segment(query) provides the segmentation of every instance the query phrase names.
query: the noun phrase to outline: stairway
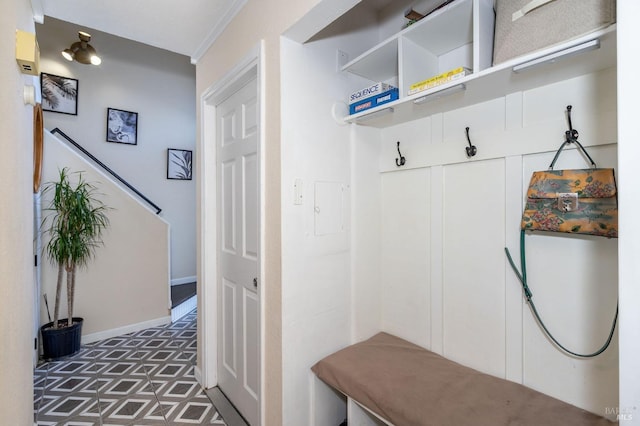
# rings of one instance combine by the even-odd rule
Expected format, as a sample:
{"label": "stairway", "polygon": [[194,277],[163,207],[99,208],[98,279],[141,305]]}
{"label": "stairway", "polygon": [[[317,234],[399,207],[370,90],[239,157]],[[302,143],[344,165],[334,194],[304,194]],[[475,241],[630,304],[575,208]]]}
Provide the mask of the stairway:
{"label": "stairway", "polygon": [[172,306],[171,311],[171,319],[174,323],[197,307],[196,282],[192,283],[183,284],[171,286],[171,302]]}

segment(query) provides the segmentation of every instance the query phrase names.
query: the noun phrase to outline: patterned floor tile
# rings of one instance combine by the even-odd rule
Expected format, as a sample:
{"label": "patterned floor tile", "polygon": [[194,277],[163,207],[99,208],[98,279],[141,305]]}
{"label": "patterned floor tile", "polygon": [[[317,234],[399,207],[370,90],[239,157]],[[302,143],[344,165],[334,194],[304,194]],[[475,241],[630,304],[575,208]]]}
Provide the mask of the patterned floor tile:
{"label": "patterned floor tile", "polygon": [[128,395],[144,391],[148,384],[148,379],[145,377],[123,376],[125,377],[105,378],[101,378],[104,382],[101,383],[98,393],[101,398],[122,398]]}
{"label": "patterned floor tile", "polygon": [[160,402],[171,401],[183,401],[197,396],[201,391],[201,386],[194,380],[181,379],[167,382],[161,389],[156,389],[156,396]]}
{"label": "patterned floor tile", "polygon": [[[78,394],[61,396],[52,399],[45,404],[41,406],[37,414],[37,421],[56,421],[61,422],[67,419],[73,418],[78,416],[97,399],[96,397],[84,396]],[[46,394],[44,398],[49,398]]]}
{"label": "patterned floor tile", "polygon": [[119,400],[103,413],[102,418],[104,422],[121,422],[127,424],[144,419],[146,414],[153,405],[157,403],[155,398],[143,397],[136,395],[131,395]]}
{"label": "patterned floor tile", "polygon": [[99,422],[92,421],[88,421],[81,419],[73,419],[62,424],[65,426],[99,426],[102,424],[98,421]]}
{"label": "patterned floor tile", "polygon": [[145,420],[154,420],[160,423],[162,422],[166,422],[166,418],[165,413],[170,413],[173,411],[171,406],[165,406],[161,404],[156,400],[147,408],[143,418]]}
{"label": "patterned floor tile", "polygon": [[194,376],[197,346],[196,337],[196,314],[194,310],[175,323],[162,327],[155,327],[83,346],[79,352],[65,359],[42,363],[34,372],[34,420],[38,426],[58,425],[81,426],[98,425],[111,426],[152,425],[159,426],[205,424],[225,424],[211,401],[203,391]]}

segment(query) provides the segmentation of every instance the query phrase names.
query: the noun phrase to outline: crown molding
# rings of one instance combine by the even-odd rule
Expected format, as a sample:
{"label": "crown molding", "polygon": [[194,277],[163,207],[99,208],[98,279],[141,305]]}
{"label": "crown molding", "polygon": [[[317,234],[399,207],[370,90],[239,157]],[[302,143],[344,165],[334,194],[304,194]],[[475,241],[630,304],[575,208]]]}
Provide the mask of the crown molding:
{"label": "crown molding", "polygon": [[249,0],[238,0],[233,2],[233,3],[218,23],[209,33],[196,49],[191,56],[191,63],[195,65],[199,61],[209,48],[223,32],[228,25],[240,11]]}

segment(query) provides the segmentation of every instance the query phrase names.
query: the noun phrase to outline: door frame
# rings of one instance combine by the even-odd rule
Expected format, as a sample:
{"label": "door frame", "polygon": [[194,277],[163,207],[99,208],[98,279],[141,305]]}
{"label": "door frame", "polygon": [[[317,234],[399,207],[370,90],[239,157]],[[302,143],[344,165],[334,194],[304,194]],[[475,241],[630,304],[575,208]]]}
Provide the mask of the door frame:
{"label": "door frame", "polygon": [[200,143],[196,154],[199,176],[199,191],[198,226],[199,230],[198,257],[198,360],[195,372],[196,379],[206,389],[215,387],[219,381],[217,376],[218,321],[217,316],[219,283],[217,278],[218,274],[217,231],[217,171],[215,166],[217,158],[216,133],[216,113],[218,105],[237,91],[253,78],[257,78],[258,137],[259,215],[259,234],[258,283],[260,334],[260,392],[259,399],[261,423],[264,423],[265,408],[262,402],[265,390],[265,356],[264,352],[265,326],[264,256],[265,250],[264,226],[265,222],[265,169],[264,146],[265,118],[264,95],[265,91],[264,62],[264,39],[225,75],[203,92],[200,98],[200,120],[201,134]]}

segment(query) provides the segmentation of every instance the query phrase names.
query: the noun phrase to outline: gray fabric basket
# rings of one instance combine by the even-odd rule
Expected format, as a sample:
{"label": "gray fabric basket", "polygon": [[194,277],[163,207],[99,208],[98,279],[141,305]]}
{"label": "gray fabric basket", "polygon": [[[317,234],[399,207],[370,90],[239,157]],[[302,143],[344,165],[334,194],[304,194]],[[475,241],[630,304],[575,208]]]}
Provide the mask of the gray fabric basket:
{"label": "gray fabric basket", "polygon": [[598,29],[604,28],[615,22],[616,5],[615,0],[553,0],[537,8],[531,10],[523,16],[513,21],[513,14],[529,4],[532,0],[496,0],[496,16],[493,64],[498,64],[527,53],[582,36]]}

